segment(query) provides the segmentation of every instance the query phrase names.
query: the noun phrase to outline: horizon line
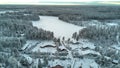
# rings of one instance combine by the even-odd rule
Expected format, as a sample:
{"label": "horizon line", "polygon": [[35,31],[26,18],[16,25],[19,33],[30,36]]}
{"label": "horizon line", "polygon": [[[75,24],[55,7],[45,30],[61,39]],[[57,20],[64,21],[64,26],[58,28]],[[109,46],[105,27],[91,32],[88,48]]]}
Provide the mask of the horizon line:
{"label": "horizon line", "polygon": [[120,1],[109,1],[111,2],[105,1],[90,1],[92,2],[88,1],[90,2],[42,2],[34,3],[36,2],[32,3],[0,3],[0,5],[120,5]]}

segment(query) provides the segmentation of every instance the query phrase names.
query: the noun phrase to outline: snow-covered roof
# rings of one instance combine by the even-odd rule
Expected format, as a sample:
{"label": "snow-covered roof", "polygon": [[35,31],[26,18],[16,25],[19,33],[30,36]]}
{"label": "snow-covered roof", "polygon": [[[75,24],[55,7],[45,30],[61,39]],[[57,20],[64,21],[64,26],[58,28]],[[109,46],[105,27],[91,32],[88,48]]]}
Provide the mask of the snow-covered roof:
{"label": "snow-covered roof", "polygon": [[65,46],[62,45],[58,47],[60,48],[58,49],[62,50],[66,49]]}
{"label": "snow-covered roof", "polygon": [[[56,46],[53,41],[41,41],[41,43],[39,43],[36,47],[32,49],[32,52],[41,52],[54,53],[57,51],[56,48],[49,48],[44,46],[49,45]],[[41,47],[45,47],[46,48],[41,48]]]}
{"label": "snow-covered roof", "polygon": [[48,45],[55,46],[56,46],[53,41],[42,41],[39,45],[38,43],[39,46],[44,47]]}

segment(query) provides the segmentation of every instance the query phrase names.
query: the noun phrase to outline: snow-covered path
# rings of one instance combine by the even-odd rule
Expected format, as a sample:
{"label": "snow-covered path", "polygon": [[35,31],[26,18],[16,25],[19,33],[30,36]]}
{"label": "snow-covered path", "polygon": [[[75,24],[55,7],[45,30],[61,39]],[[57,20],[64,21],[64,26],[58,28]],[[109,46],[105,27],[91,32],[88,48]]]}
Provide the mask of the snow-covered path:
{"label": "snow-covered path", "polygon": [[83,27],[78,26],[71,24],[68,23],[60,20],[59,21],[58,17],[50,16],[40,16],[40,20],[38,21],[33,21],[33,26],[35,26],[39,28],[43,28],[42,29],[54,32],[54,36],[58,38],[59,37],[60,38],[64,36],[66,39],[71,38],[71,37],[74,32],[78,32],[79,30],[83,28]]}

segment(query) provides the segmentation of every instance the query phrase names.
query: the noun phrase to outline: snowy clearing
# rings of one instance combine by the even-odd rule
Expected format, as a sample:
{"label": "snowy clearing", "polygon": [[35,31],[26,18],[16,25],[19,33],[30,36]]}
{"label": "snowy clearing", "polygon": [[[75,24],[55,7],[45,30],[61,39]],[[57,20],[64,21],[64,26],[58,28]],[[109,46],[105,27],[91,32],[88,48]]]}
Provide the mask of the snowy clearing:
{"label": "snowy clearing", "polygon": [[78,67],[82,66],[82,68],[90,68],[90,66],[94,68],[98,68],[98,64],[96,64],[94,60],[90,59],[82,59],[84,60],[80,59],[74,59],[74,64],[75,65],[71,66],[72,65],[72,61],[70,60],[59,60],[49,61],[49,65],[52,67],[53,66],[60,65],[64,66],[64,68],[72,67],[73,68],[80,68]]}

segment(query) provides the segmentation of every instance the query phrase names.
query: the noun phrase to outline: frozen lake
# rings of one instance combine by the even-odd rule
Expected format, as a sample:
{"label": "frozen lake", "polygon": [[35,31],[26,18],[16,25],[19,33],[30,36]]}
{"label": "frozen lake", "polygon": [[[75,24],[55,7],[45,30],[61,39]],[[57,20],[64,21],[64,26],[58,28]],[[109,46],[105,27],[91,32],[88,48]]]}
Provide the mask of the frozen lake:
{"label": "frozen lake", "polygon": [[83,27],[78,26],[76,25],[70,24],[61,20],[58,19],[58,17],[50,16],[40,16],[40,20],[38,21],[33,21],[33,26],[35,26],[39,28],[41,28],[45,30],[47,30],[53,32],[54,32],[54,36],[58,38],[60,38],[65,37],[66,39],[71,38],[73,33],[76,32],[77,32],[83,28]]}

